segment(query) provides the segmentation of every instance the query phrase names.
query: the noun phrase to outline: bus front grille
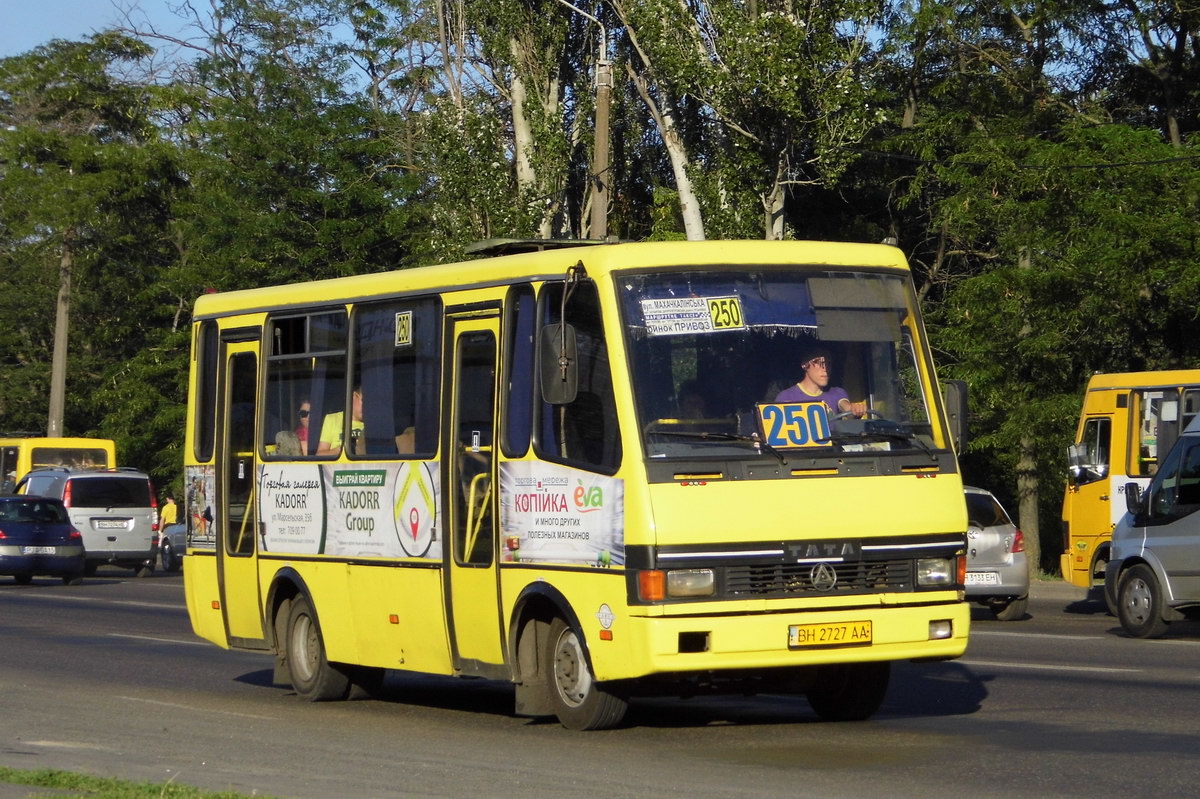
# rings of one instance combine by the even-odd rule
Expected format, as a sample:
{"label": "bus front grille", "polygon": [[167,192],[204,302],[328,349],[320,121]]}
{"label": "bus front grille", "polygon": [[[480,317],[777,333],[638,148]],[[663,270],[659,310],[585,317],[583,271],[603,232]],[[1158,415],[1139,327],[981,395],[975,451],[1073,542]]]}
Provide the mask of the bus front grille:
{"label": "bus front grille", "polygon": [[729,566],[725,570],[725,594],[732,598],[810,596],[912,591],[914,584],[912,559],[792,564],[760,564]]}

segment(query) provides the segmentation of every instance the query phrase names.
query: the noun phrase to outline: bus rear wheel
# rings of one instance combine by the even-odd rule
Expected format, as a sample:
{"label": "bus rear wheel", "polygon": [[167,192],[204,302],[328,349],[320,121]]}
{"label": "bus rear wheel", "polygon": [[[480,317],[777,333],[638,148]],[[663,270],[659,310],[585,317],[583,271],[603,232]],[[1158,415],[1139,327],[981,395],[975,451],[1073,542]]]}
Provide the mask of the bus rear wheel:
{"label": "bus rear wheel", "polygon": [[305,595],[300,594],[291,601],[287,624],[286,645],[288,671],[292,685],[299,696],[310,701],[326,701],[344,699],[349,695],[350,681],[347,675],[330,663],[327,659],[317,618],[310,601]]}
{"label": "bus rear wheel", "polygon": [[612,728],[623,719],[628,707],[627,700],[601,688],[594,678],[581,641],[574,629],[559,617],[551,625],[543,665],[551,704],[556,715],[564,727],[574,730],[592,730]]}
{"label": "bus rear wheel", "polygon": [[823,667],[814,686],[806,693],[809,703],[817,714],[826,721],[859,721],[867,719],[879,709],[885,697],[890,679],[890,661],[831,665]]}

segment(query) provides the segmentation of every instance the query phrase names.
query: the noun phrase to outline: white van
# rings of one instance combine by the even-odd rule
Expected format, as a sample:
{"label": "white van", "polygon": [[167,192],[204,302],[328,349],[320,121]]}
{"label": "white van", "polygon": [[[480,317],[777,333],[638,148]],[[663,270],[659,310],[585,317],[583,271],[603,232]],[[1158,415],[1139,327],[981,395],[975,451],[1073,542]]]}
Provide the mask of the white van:
{"label": "white van", "polygon": [[158,519],[155,493],[149,476],[143,472],[127,468],[100,470],[49,467],[30,471],[18,484],[16,493],[60,498],[68,510],[72,523],[82,533],[86,556],[85,573],[92,576],[103,563],[132,568],[138,576],[148,576],[153,572],[158,546]]}
{"label": "white van", "polygon": [[1191,421],[1164,459],[1144,493],[1133,482],[1125,487],[1127,511],[1113,532],[1111,558],[1106,569],[1105,590],[1110,604],[1114,605],[1123,628],[1131,635],[1143,638],[1159,637],[1164,634],[1170,621],[1200,616],[1200,432],[1200,431],[1200,416]]}

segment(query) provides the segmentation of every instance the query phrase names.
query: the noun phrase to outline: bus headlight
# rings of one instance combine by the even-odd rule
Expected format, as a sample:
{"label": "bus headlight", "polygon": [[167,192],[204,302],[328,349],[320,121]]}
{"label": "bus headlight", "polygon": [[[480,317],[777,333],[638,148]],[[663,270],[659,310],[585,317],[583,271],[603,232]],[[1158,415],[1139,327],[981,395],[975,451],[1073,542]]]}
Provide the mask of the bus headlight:
{"label": "bus headlight", "polygon": [[922,587],[937,586],[955,586],[956,570],[956,558],[922,558],[917,560],[917,585]]}
{"label": "bus headlight", "polygon": [[667,596],[672,597],[686,597],[709,596],[713,595],[715,591],[715,584],[714,573],[712,569],[689,569],[687,570],[672,570],[666,572],[667,586]]}

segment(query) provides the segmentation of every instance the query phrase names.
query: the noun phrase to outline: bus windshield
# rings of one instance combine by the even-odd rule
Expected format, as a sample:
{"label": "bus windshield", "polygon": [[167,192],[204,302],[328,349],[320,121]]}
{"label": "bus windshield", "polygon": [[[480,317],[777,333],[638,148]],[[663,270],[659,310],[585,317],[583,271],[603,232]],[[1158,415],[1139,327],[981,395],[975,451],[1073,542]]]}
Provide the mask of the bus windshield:
{"label": "bus windshield", "polygon": [[617,278],[639,422],[647,458],[760,457],[764,451],[779,458],[841,456],[849,452],[929,451],[943,445],[933,436],[926,369],[915,345],[921,330],[909,281],[894,274],[794,266],[757,268],[677,270],[622,274]]}

